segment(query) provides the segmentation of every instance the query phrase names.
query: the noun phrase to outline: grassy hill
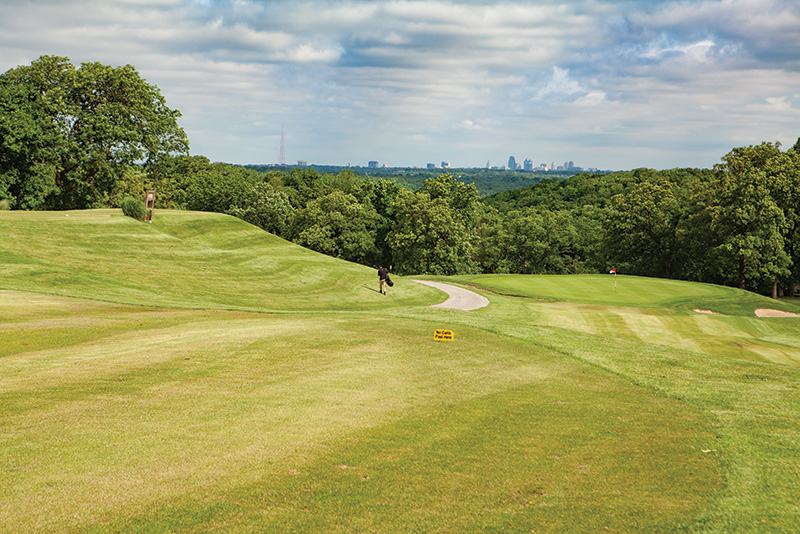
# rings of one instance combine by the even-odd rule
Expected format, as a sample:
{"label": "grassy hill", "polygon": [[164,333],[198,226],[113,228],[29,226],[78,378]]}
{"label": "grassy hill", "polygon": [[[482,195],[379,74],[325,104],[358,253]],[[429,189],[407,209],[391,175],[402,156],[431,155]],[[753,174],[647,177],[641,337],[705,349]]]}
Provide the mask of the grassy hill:
{"label": "grassy hill", "polygon": [[[0,248],[0,264],[4,264],[3,287],[65,296],[82,297],[130,304],[260,311],[289,311],[375,309],[385,308],[389,303],[377,290],[376,270],[336,260],[294,245],[233,217],[217,214],[162,210],[152,224],[144,224],[122,215],[118,209],[63,212],[0,212],[0,230],[4,238]],[[436,301],[435,291],[413,284],[392,297],[399,305],[428,304]]]}
{"label": "grassy hill", "polygon": [[[387,298],[377,292],[374,270],[313,254],[224,215],[160,211],[151,226],[105,210],[61,213],[0,212],[0,483],[0,530],[4,532],[602,532],[792,532],[800,525],[799,433],[800,318],[755,318],[754,309],[766,307],[800,311],[793,302],[776,302],[729,288],[619,276],[616,294],[611,277],[469,277],[438,280],[481,287],[491,306],[470,313],[429,307],[445,297],[438,291],[400,277]],[[453,342],[434,342],[437,327],[455,330]]]}

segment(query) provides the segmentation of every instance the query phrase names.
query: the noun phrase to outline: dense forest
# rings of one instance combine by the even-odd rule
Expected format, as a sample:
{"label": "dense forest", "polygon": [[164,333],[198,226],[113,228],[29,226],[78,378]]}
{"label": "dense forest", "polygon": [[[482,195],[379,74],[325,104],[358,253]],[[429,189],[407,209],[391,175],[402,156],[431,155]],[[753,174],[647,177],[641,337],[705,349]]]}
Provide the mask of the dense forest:
{"label": "dense forest", "polygon": [[[784,152],[776,142],[731,149],[713,169],[636,170],[543,179],[531,185],[483,197],[476,186],[448,173],[425,176],[422,185],[380,176],[359,176],[350,169],[324,173],[312,168],[253,168],[210,162],[205,156],[188,156],[188,140],[176,121],[180,113],[167,107],[157,88],[144,82],[131,66],[112,68],[94,62],[75,68],[68,59],[44,56],[29,66],[17,67],[0,76],[0,208],[37,210],[118,207],[127,199],[144,199],[144,190],[155,189],[157,207],[228,213],[287,239],[325,254],[368,265],[390,265],[400,274],[523,273],[571,273],[616,272],[726,284],[777,296],[800,282],[800,141]],[[520,178],[494,171],[480,176],[512,181]]]}
{"label": "dense forest", "polygon": [[[422,187],[427,179],[436,177],[444,172],[450,172],[457,181],[474,184],[479,195],[483,197],[514,189],[523,188],[546,179],[563,179],[579,173],[575,170],[563,170],[531,171],[500,169],[470,168],[442,169],[443,168],[429,169],[401,167],[389,168],[347,167],[327,165],[313,165],[309,167],[321,174],[337,174],[345,170],[353,172],[356,176],[365,177],[373,181],[377,181],[382,179],[395,182],[404,189],[416,190]],[[276,170],[276,165],[245,165],[245,167],[264,173]],[[277,167],[284,172],[291,172],[294,166]]]}

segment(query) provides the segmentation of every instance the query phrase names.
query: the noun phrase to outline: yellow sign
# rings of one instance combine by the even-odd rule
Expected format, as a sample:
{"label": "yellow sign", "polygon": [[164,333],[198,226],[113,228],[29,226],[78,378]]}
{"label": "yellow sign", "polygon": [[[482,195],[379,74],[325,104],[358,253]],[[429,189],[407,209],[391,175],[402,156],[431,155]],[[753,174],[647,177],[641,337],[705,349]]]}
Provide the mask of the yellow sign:
{"label": "yellow sign", "polygon": [[452,330],[444,330],[436,329],[434,335],[434,340],[441,341],[454,341],[454,334]]}

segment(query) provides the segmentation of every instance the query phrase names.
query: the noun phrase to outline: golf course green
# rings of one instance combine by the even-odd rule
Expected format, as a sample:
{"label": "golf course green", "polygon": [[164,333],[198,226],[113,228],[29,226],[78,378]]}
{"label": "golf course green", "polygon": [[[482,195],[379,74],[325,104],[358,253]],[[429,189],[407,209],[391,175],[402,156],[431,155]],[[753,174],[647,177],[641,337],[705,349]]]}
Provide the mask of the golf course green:
{"label": "golf course green", "polygon": [[[800,299],[775,300],[731,288],[639,277],[494,275],[422,278],[472,289],[490,300],[488,307],[467,311],[431,307],[447,298],[443,292],[398,276],[388,295],[379,294],[376,270],[313,253],[224,214],[158,210],[152,225],[134,220],[115,210],[0,213],[0,532],[236,532],[721,532],[793,532],[800,529],[800,321]],[[453,330],[453,341],[434,341],[436,329]],[[785,317],[757,317],[758,309],[780,310]]]}

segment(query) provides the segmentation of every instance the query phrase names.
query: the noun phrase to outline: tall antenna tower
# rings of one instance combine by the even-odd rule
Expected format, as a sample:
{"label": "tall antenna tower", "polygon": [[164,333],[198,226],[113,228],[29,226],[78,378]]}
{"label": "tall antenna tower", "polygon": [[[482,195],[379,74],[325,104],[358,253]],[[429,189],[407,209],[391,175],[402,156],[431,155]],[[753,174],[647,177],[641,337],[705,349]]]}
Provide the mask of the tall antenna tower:
{"label": "tall antenna tower", "polygon": [[282,122],[281,140],[280,149],[279,165],[282,166],[286,166],[285,149],[284,130],[284,126]]}

